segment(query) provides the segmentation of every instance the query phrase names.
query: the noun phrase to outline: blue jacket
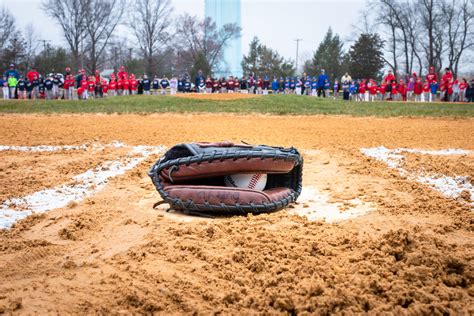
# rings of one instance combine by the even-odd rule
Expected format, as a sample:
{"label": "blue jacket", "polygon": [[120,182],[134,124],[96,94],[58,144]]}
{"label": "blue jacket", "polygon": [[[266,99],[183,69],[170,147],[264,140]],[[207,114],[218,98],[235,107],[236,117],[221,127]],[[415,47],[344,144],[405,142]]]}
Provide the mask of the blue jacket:
{"label": "blue jacket", "polygon": [[328,80],[329,82],[328,76],[324,74],[324,75],[322,74],[320,75],[319,75],[317,83],[318,84],[318,88],[324,88],[325,85],[325,81]]}
{"label": "blue jacket", "polygon": [[272,89],[273,91],[277,91],[279,88],[279,82],[277,81],[273,81],[272,84]]}
{"label": "blue jacket", "polygon": [[4,74],[4,76],[7,78],[11,75],[15,77],[18,80],[20,77],[20,75],[18,71],[14,69],[11,69],[7,70]]}
{"label": "blue jacket", "polygon": [[439,84],[437,83],[431,83],[430,85],[430,89],[432,94],[436,94],[438,90]]}

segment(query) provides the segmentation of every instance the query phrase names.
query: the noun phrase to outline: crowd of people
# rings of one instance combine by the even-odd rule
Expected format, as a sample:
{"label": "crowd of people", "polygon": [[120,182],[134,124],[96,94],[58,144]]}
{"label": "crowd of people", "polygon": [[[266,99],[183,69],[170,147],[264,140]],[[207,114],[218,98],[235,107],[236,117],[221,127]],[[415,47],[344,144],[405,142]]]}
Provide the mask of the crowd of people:
{"label": "crowd of people", "polygon": [[66,68],[64,73],[52,72],[42,76],[34,67],[23,76],[16,69],[12,63],[0,81],[3,99],[42,99],[51,100],[55,99],[84,100],[114,96],[135,95],[139,94],[152,95],[161,95],[192,92],[203,93],[238,93],[266,95],[270,93],[275,94],[292,94],[357,101],[362,102],[390,100],[397,101],[430,102],[440,101],[453,102],[474,102],[474,79],[470,83],[465,79],[455,79],[450,69],[446,68],[444,73],[440,79],[432,66],[424,78],[414,73],[406,78],[397,80],[390,69],[381,82],[370,79],[361,79],[353,80],[348,73],[332,82],[323,69],[318,76],[311,76],[304,74],[300,77],[280,77],[258,76],[253,74],[239,78],[231,76],[219,79],[206,76],[200,70],[193,83],[187,74],[180,77],[172,76],[169,80],[166,76],[149,78],[146,74],[139,77],[127,72],[122,65],[117,73],[113,73],[106,78],[97,71],[93,74],[88,76],[83,68],[74,76],[70,68]]}

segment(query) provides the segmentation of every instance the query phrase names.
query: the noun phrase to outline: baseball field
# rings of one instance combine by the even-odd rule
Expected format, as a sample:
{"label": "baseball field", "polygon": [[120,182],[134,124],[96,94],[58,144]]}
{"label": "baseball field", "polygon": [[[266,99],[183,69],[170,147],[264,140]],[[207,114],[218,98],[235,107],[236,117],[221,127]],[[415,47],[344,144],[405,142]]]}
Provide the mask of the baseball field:
{"label": "baseball field", "polygon": [[[470,104],[353,103],[294,96],[251,97],[236,94],[231,96],[144,97],[116,98],[86,102],[0,102],[0,314],[167,314],[336,313],[453,314],[468,315],[474,313],[474,106]],[[271,214],[209,218],[191,216],[167,210],[167,205],[152,207],[160,198],[147,174],[149,168],[168,148],[177,143],[222,140],[299,148],[304,158],[303,192],[295,205]]]}

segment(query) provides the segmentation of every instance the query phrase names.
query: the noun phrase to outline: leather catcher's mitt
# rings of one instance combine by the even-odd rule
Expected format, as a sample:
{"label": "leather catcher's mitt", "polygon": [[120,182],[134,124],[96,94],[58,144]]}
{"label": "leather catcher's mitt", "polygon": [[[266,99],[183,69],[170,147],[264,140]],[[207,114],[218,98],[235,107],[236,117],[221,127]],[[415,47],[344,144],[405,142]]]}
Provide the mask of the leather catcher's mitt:
{"label": "leather catcher's mitt", "polygon": [[[150,168],[149,174],[164,203],[168,203],[172,209],[203,215],[227,214],[232,213],[259,213],[279,210],[296,201],[302,190],[302,175],[303,159],[296,148],[273,147],[262,145],[255,146],[244,144],[234,144],[230,142],[221,142],[217,143],[200,143],[180,144],[173,147]],[[243,173],[256,173],[267,174],[267,182],[264,190],[260,191],[243,188],[224,186],[224,176]]]}

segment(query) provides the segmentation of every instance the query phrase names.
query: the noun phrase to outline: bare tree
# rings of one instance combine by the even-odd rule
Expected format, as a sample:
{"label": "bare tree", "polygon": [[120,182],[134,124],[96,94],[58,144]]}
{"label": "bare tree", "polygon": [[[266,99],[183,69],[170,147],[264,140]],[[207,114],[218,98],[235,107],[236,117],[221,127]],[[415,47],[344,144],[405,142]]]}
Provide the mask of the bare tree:
{"label": "bare tree", "polygon": [[44,0],[42,9],[59,24],[62,29],[65,38],[70,48],[73,57],[74,67],[78,67],[80,63],[81,51],[81,44],[83,39],[84,39],[86,28],[84,17],[90,0]]}
{"label": "bare tree", "polygon": [[3,50],[6,46],[12,34],[14,34],[15,30],[16,30],[15,25],[15,19],[14,17],[9,10],[4,7],[0,10],[0,51]]}
{"label": "bare tree", "polygon": [[218,29],[214,21],[209,18],[200,20],[196,17],[185,14],[178,19],[176,27],[177,37],[176,45],[180,48],[181,57],[185,55],[191,61],[193,65],[200,64],[207,67],[211,70],[215,69],[222,60],[223,51],[228,44],[232,39],[239,38],[241,30],[236,24],[225,24],[222,28]]}
{"label": "bare tree", "polygon": [[25,66],[27,70],[30,69],[31,65],[32,64],[35,57],[37,51],[39,47],[38,36],[36,32],[32,23],[29,23],[25,28],[24,34],[25,42]]}
{"label": "bare tree", "polygon": [[156,59],[160,50],[164,48],[170,37],[169,30],[171,23],[171,17],[172,9],[170,0],[135,0],[135,7],[131,14],[130,24],[141,52],[146,62],[146,72],[150,75],[156,72],[156,66],[158,62]]}
{"label": "bare tree", "polygon": [[113,33],[121,21],[126,6],[124,0],[85,0],[88,2],[86,7],[84,16],[85,24],[86,36],[85,40],[86,44],[86,49],[88,60],[88,69],[93,72],[99,68],[100,64],[100,59],[104,52]]}
{"label": "bare tree", "polygon": [[460,0],[463,2],[452,0],[447,1],[445,0],[441,2],[441,10],[444,20],[446,29],[447,55],[449,66],[453,71],[455,76],[457,76],[459,63],[464,52],[468,49],[474,47],[474,40],[472,40],[474,33],[474,1]]}

